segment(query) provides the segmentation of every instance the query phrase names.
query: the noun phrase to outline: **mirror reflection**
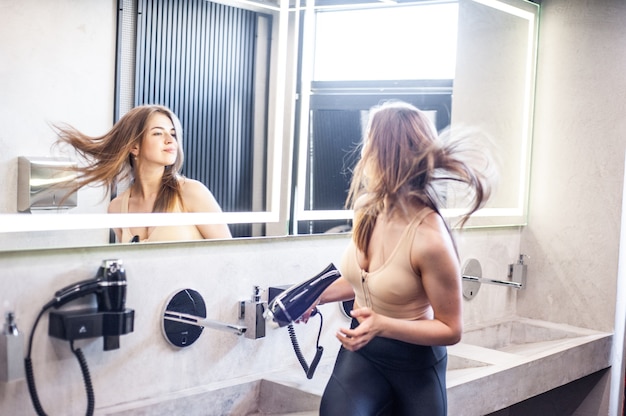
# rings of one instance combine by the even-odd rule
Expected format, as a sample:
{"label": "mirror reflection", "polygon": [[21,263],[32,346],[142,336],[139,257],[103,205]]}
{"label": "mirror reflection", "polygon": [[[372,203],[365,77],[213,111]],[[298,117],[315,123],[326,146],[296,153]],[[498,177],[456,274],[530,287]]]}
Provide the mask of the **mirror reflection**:
{"label": "mirror reflection", "polygon": [[[84,162],[74,168],[77,174],[73,191],[95,183],[110,188],[116,185],[118,193],[108,205],[107,212],[111,214],[148,213],[221,212],[220,206],[211,192],[202,182],[180,175],[184,159],[182,127],[176,115],[168,108],[160,105],[139,105],[127,112],[112,128],[102,136],[92,137],[69,126],[55,126],[59,138],[58,142],[72,147]],[[183,226],[151,227],[139,226],[114,228],[116,242],[181,241],[231,238],[231,232],[226,224],[197,224]],[[126,189],[120,188],[120,179],[126,179],[128,183]]]}
{"label": "mirror reflection", "polygon": [[[23,240],[26,247],[105,244],[110,240],[109,229],[128,223],[146,226],[168,223],[159,213],[135,218],[106,216],[106,208],[115,192],[91,187],[80,189],[78,207],[50,222],[33,215],[27,223],[22,217],[15,221],[15,168],[18,156],[48,156],[55,138],[49,124],[64,121],[82,131],[102,134],[137,104],[154,103],[168,106],[178,115],[184,128],[186,162],[182,174],[207,186],[227,217],[200,216],[189,219],[171,215],[173,224],[229,221],[233,236],[254,236],[327,231],[352,216],[342,208],[350,172],[368,109],[383,99],[400,98],[430,112],[439,129],[451,123],[477,125],[499,140],[504,156],[503,199],[495,198],[492,211],[486,210],[483,218],[510,225],[523,223],[530,133],[537,5],[521,0],[470,0],[430,2],[398,2],[394,8],[435,5],[457,8],[458,36],[446,40],[458,47],[432,48],[439,55],[426,61],[454,63],[454,69],[436,77],[412,71],[382,78],[357,69],[343,74],[325,75],[309,46],[315,34],[314,15],[331,17],[330,9],[365,10],[380,2],[337,7],[338,2],[321,0],[314,6],[245,2],[169,2],[125,1],[119,16],[109,3],[78,10],[67,0],[54,5],[31,6],[30,19],[15,18],[25,12],[9,8],[0,19],[3,35],[0,49],[13,59],[13,65],[0,82],[12,107],[3,112],[4,124],[9,126],[1,167],[9,181],[8,191],[0,195],[0,219],[12,232],[0,234],[0,250],[19,248],[15,240]],[[417,41],[403,55],[398,68],[425,67],[409,61],[427,52],[414,53]],[[399,30],[390,40],[384,31],[374,31],[383,45],[412,36]],[[353,51],[371,63],[375,54],[365,42]],[[164,29],[177,18],[176,28],[186,27],[184,34]],[[90,232],[82,234],[74,223],[83,223]],[[28,91],[37,92],[36,106],[28,98]],[[65,218],[83,215],[87,217],[76,222]],[[55,83],[34,83],[45,78]],[[318,221],[331,221],[317,229]]]}
{"label": "mirror reflection", "polygon": [[[294,233],[322,232],[348,226],[352,213],[342,209],[356,155],[352,151],[361,144],[369,108],[388,99],[402,99],[429,113],[438,129],[473,129],[495,142],[500,162],[500,185],[491,201],[469,221],[468,226],[499,226],[522,225],[526,220],[525,204],[527,199],[534,81],[537,5],[528,2],[483,0],[466,0],[457,2],[384,4],[371,4],[365,9],[341,8],[322,6],[308,9],[310,30],[304,30],[303,52],[312,65],[303,64],[301,82],[303,99],[299,140],[298,178],[294,208]],[[469,204],[464,191],[451,186],[445,215],[450,218],[460,217]],[[350,21],[353,35],[340,36],[345,21]],[[405,18],[424,23],[414,25],[401,25]],[[382,16],[395,17],[383,21]]]}
{"label": "mirror reflection", "polygon": [[[186,150],[186,158],[181,170],[181,175],[204,184],[211,192],[224,212],[261,212],[270,210],[267,203],[267,183],[270,178],[268,160],[270,70],[278,50],[277,42],[272,43],[273,10],[252,9],[198,0],[185,2],[179,1],[149,1],[139,0],[137,5],[138,13],[126,23],[127,28],[136,34],[135,39],[126,39],[121,42],[122,51],[134,58],[120,68],[120,76],[135,88],[119,88],[120,101],[132,107],[144,104],[158,103],[171,109],[180,118],[184,131],[181,142]],[[253,236],[252,224],[230,224],[232,234],[241,237]],[[121,115],[130,108],[120,107]]]}

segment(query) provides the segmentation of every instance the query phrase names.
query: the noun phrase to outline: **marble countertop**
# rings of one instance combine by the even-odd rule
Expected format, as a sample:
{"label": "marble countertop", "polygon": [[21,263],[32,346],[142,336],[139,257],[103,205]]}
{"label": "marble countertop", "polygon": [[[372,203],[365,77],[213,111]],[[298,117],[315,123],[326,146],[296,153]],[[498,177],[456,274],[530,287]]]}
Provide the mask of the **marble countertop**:
{"label": "marble countertop", "polygon": [[[474,345],[464,341],[448,348],[449,358],[447,380],[449,414],[482,415],[502,409],[586,376],[610,366],[612,334],[565,325],[517,317],[514,322],[520,323],[523,334],[517,336],[533,342],[501,343],[497,349]],[[306,379],[300,367],[268,374],[265,379],[317,395],[321,395],[332,370],[334,356],[323,359],[312,380]],[[466,329],[470,332],[483,330],[479,327]],[[502,323],[498,322],[485,325],[490,328]],[[489,339],[490,334],[479,333],[481,337]]]}
{"label": "marble countertop", "polygon": [[[447,374],[448,412],[452,415],[479,416],[502,409],[609,367],[612,343],[612,334],[559,324],[522,318],[510,318],[506,321],[496,322],[473,328],[466,328],[462,342],[448,348],[448,370]],[[310,414],[318,408],[320,399],[331,373],[335,358],[333,354],[327,354],[321,361],[312,379],[307,379],[302,368],[297,364],[271,372],[203,386],[168,395],[100,410],[99,414],[132,416],[147,414],[158,415],[185,408],[189,415],[197,413],[223,415],[255,414],[253,409],[267,409],[257,414]]]}

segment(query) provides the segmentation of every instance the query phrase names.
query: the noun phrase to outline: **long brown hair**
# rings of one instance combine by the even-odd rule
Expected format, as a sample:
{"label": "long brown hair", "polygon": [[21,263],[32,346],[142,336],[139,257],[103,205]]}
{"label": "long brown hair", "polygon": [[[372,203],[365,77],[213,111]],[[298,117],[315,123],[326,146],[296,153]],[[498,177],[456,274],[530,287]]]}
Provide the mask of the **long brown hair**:
{"label": "long brown hair", "polygon": [[174,164],[165,168],[160,189],[153,208],[153,212],[170,212],[177,203],[182,203],[179,179],[184,157],[182,146],[182,130],[180,122],[173,112],[166,107],[158,105],[143,105],[131,109],[114,125],[110,131],[101,136],[89,136],[66,124],[52,126],[58,136],[57,143],[66,143],[72,146],[76,152],[86,163],[77,167],[78,177],[74,191],[91,184],[106,186],[108,190],[119,181],[127,179],[131,181],[135,180],[135,165],[131,152],[134,147],[141,144],[146,133],[147,123],[151,116],[157,113],[165,114],[172,122],[176,131],[176,138],[178,142],[178,151],[176,160]]}
{"label": "long brown hair", "polygon": [[[424,113],[411,105],[400,101],[390,101],[372,109],[360,160],[355,167],[346,205],[355,210],[353,238],[358,248],[364,253],[368,252],[369,241],[378,216],[383,210],[402,209],[417,203],[425,205],[439,213],[443,197],[441,182],[452,181],[464,183],[473,190],[473,197],[468,212],[462,215],[461,228],[472,214],[483,206],[491,194],[491,171],[494,167],[485,165],[478,169],[466,159],[468,150],[472,150],[465,136],[448,141],[441,140],[433,124]],[[486,162],[490,164],[487,154],[482,153]]]}

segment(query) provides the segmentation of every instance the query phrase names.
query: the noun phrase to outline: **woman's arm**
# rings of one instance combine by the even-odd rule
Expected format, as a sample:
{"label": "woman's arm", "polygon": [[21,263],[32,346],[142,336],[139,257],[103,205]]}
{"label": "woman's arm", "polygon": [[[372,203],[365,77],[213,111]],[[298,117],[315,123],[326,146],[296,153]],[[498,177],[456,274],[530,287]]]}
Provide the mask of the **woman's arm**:
{"label": "woman's arm", "polygon": [[350,283],[343,277],[340,277],[325,289],[315,303],[311,306],[307,312],[305,312],[299,320],[306,323],[314,309],[319,305],[322,305],[328,303],[349,300],[354,298],[354,292]]}
{"label": "woman's arm", "polygon": [[413,321],[392,318],[375,313],[369,308],[356,309],[352,314],[361,324],[353,330],[341,329],[337,336],[347,349],[356,350],[368,343],[374,336],[381,336],[421,345],[451,345],[459,342],[462,332],[462,297],[460,268],[451,238],[440,216],[432,213],[424,221],[417,230],[411,253],[411,261],[413,268],[421,274],[423,286],[433,309],[433,318]]}
{"label": "woman's arm", "polygon": [[318,300],[318,304],[321,305],[327,303],[349,300],[354,298],[354,292],[352,287],[348,280],[343,277],[339,277],[338,279],[326,288]]}
{"label": "woman's arm", "polygon": [[[181,189],[184,207],[186,211],[191,212],[214,212],[212,213],[222,212],[221,208],[214,196],[206,186],[199,181],[185,178],[182,183]],[[203,224],[196,226],[205,239],[216,239],[233,238],[227,224]]]}

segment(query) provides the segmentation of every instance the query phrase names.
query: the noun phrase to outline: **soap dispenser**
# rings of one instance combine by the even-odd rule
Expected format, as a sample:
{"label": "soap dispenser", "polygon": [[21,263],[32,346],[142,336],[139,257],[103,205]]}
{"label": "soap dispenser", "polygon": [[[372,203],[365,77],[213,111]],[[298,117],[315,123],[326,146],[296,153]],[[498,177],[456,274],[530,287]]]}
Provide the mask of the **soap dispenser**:
{"label": "soap dispenser", "polygon": [[7,312],[5,318],[4,326],[0,335],[0,382],[8,382],[18,380],[24,378],[23,351],[23,335],[18,329],[15,320],[15,316],[13,312]]}
{"label": "soap dispenser", "polygon": [[521,284],[520,290],[526,288],[527,272],[527,266],[524,262],[524,258],[526,255],[520,253],[517,263],[509,265],[509,278],[514,282]]}
{"label": "soap dispenser", "polygon": [[244,335],[246,338],[257,339],[265,337],[266,333],[266,322],[264,317],[265,307],[265,302],[261,300],[261,290],[259,286],[255,285],[253,289],[252,297],[248,300],[241,302],[241,317],[244,321],[244,325],[247,329]]}

